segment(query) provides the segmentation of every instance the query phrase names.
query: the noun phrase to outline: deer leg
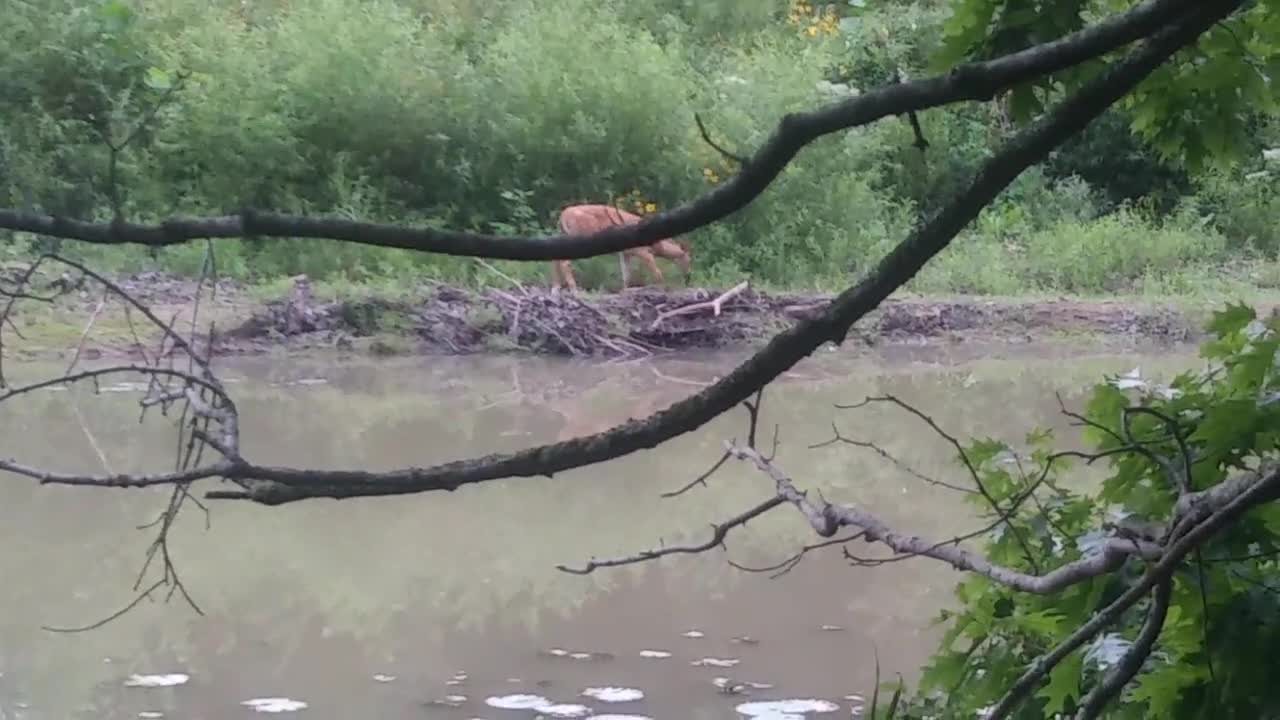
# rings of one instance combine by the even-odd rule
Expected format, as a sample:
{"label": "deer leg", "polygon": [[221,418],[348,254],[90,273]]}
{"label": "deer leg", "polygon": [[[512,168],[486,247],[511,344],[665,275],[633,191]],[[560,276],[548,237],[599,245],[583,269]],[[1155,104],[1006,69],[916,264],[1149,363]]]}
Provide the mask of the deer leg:
{"label": "deer leg", "polygon": [[571,264],[569,261],[563,261],[562,269],[566,279],[566,283],[570,292],[574,293],[578,293],[578,288]]}
{"label": "deer leg", "polygon": [[576,281],[569,261],[561,260],[557,260],[552,262],[552,285],[553,291],[559,290],[562,286],[566,286],[572,293],[577,291]]}
{"label": "deer leg", "polygon": [[630,258],[628,253],[624,251],[619,253],[620,270],[622,281],[622,290],[626,290],[629,284],[630,269],[629,264]]}
{"label": "deer leg", "polygon": [[665,279],[660,269],[652,252],[642,254],[641,259],[644,262],[650,273],[657,283],[665,287],[666,283]]}

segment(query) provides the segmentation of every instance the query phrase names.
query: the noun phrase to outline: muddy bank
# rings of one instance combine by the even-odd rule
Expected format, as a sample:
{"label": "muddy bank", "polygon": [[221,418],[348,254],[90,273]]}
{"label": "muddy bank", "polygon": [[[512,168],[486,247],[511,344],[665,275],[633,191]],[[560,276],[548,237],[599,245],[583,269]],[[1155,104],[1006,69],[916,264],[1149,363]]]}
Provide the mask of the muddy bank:
{"label": "muddy bank", "polygon": [[[318,302],[304,278],[295,284],[288,298],[265,304],[244,322],[220,336],[221,352],[263,351],[279,344],[351,347],[363,339],[374,352],[439,352],[453,354],[511,351],[616,359],[695,349],[723,349],[761,343],[777,332],[821,311],[830,297],[764,293],[743,285],[727,290],[692,289],[668,292],[657,288],[635,288],[622,293],[573,295],[536,288],[469,290],[446,286],[433,286],[412,300],[367,299]],[[1006,302],[971,300],[890,300],[857,326],[849,338],[854,344],[989,341],[1024,342],[1076,334],[1098,335],[1115,340],[1180,343],[1195,337],[1200,322],[1170,307],[1141,307],[1117,303],[1067,301]]]}
{"label": "muddy bank", "polygon": [[[207,286],[197,305],[194,281],[150,273],[115,280],[167,322],[189,331],[193,311],[202,335],[212,322],[218,354],[257,354],[283,350],[341,349],[375,354],[521,352],[607,359],[628,359],[688,350],[731,349],[758,345],[778,331],[820,311],[830,296],[765,293],[743,285],[728,290],[636,288],[621,293],[572,295],[539,288],[469,289],[432,284],[396,297],[371,295],[334,300],[318,297],[305,277],[295,278],[290,289],[270,295],[225,280],[210,297]],[[981,342],[1020,343],[1087,336],[1092,343],[1177,343],[1197,339],[1202,318],[1165,306],[1069,300],[1041,301],[997,301],[973,298],[952,300],[892,299],[855,327],[844,347],[849,348],[886,343],[931,344]],[[54,306],[30,304],[19,319],[26,341],[6,337],[5,353],[33,357],[62,354],[79,347],[90,355],[137,355],[158,339],[158,332],[124,313],[124,303],[114,299],[97,309],[101,294],[88,288],[71,293]],[[92,316],[93,332],[86,337],[82,332]]]}

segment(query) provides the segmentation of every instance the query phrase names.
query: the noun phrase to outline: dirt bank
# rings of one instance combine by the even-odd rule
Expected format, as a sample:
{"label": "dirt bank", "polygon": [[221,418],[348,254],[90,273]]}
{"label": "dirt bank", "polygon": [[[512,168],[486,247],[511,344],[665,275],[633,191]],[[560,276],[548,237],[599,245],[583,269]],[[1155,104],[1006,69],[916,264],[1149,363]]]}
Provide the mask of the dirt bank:
{"label": "dirt bank", "polygon": [[[758,344],[779,330],[821,310],[830,297],[765,293],[746,286],[725,290],[693,289],[667,292],[654,287],[611,294],[557,294],[538,288],[469,290],[434,284],[396,298],[373,296],[326,301],[315,296],[307,279],[298,277],[289,291],[274,299],[227,282],[219,284],[216,296],[201,301],[197,324],[215,322],[218,354],[255,354],[279,350],[335,348],[387,354],[416,353],[462,354],[513,351],[613,359],[639,357],[690,349],[722,349]],[[889,343],[1022,342],[1086,335],[1111,342],[1181,342],[1196,338],[1201,320],[1169,307],[1069,300],[1046,301],[932,300],[890,300],[856,327],[847,345]],[[86,290],[73,294],[53,311],[37,307],[20,316],[30,343],[9,339],[7,351],[38,355],[75,349],[99,298]],[[120,284],[168,322],[189,323],[196,289],[193,281],[150,274],[119,279]],[[110,301],[99,313],[84,349],[94,355],[137,352],[138,345],[154,341],[156,335],[125,319],[122,302]]]}
{"label": "dirt bank", "polygon": [[[532,289],[469,291],[447,286],[433,287],[419,300],[395,302],[374,298],[323,303],[314,302],[304,281],[295,286],[290,298],[269,304],[224,337],[224,352],[296,339],[323,344],[349,344],[356,338],[389,333],[411,341],[419,349],[457,354],[509,350],[577,356],[623,358],[690,349],[726,348],[762,341],[774,333],[820,311],[829,297],[768,294],[743,286],[724,291],[697,289],[669,292],[650,287],[603,295],[575,295]],[[857,327],[854,337],[863,343],[990,340],[1024,341],[1055,334],[1090,333],[1109,337],[1177,342],[1190,338],[1194,324],[1174,309],[1071,301],[1029,302],[890,300]]]}

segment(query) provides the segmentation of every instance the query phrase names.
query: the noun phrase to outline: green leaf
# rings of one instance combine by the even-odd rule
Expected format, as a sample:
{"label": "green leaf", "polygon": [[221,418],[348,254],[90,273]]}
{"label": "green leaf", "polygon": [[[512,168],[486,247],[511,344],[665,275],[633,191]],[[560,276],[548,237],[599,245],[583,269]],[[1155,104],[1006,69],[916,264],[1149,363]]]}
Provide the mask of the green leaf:
{"label": "green leaf", "polygon": [[1221,339],[1240,332],[1257,317],[1256,311],[1251,307],[1241,303],[1239,304],[1229,304],[1224,310],[1213,313],[1211,321],[1207,325],[1207,330]]}
{"label": "green leaf", "polygon": [[965,449],[965,454],[975,467],[981,467],[994,459],[999,455],[1009,449],[1007,443],[995,439],[987,438],[973,441],[969,447]]}
{"label": "green leaf", "polygon": [[936,653],[923,669],[920,684],[923,689],[934,689],[949,692],[963,681],[965,674],[967,655],[961,653],[947,652],[945,653]]}
{"label": "green leaf", "polygon": [[1120,389],[1109,383],[1104,383],[1095,386],[1093,394],[1086,408],[1085,416],[1099,427],[1086,427],[1083,432],[1086,441],[1100,450],[1111,449],[1121,444],[1117,438],[1121,430],[1122,412],[1128,405],[1128,400]]}
{"label": "green leaf", "polygon": [[1032,446],[1043,446],[1051,444],[1055,435],[1051,428],[1037,428],[1027,433],[1025,437],[1026,444]]}
{"label": "green leaf", "polygon": [[932,59],[931,68],[935,71],[946,71],[968,58],[983,42],[986,38],[997,4],[994,0],[957,0],[949,4],[952,13],[944,25],[941,46]]}
{"label": "green leaf", "polygon": [[1035,694],[1045,701],[1044,711],[1047,716],[1068,712],[1068,701],[1080,698],[1080,685],[1083,668],[1083,655],[1079,652],[1074,652],[1068,656],[1050,672],[1048,683]]}
{"label": "green leaf", "polygon": [[1131,687],[1129,702],[1146,704],[1146,717],[1157,718],[1174,717],[1184,690],[1207,678],[1207,672],[1202,666],[1185,663],[1164,663],[1151,672],[1140,675]]}
{"label": "green leaf", "polygon": [[161,91],[168,90],[172,87],[172,80],[169,73],[160,68],[155,67],[151,67],[147,69],[144,79],[145,84],[152,89]]}
{"label": "green leaf", "polygon": [[1030,633],[1038,635],[1056,636],[1064,620],[1062,613],[1047,609],[1034,612],[1020,613],[1015,617],[1017,625]]}
{"label": "green leaf", "polygon": [[1035,92],[1035,85],[1020,85],[1011,90],[1009,100],[1009,106],[1011,114],[1016,123],[1024,123],[1039,115],[1044,109],[1043,104]]}

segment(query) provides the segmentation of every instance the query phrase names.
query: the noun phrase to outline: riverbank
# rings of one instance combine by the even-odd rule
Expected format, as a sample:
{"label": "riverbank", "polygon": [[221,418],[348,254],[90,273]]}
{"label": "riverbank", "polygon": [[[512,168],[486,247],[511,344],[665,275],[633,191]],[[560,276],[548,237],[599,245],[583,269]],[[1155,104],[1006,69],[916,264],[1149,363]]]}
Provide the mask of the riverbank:
{"label": "riverbank", "polygon": [[[319,293],[305,277],[295,278],[291,287],[269,291],[222,281],[213,293],[187,278],[146,273],[114,279],[121,287],[167,322],[190,333],[193,323],[204,337],[212,324],[217,354],[236,355],[328,350],[379,355],[425,354],[530,353],[617,360],[697,350],[742,348],[760,344],[776,332],[820,311],[831,296],[762,292],[745,284],[726,289],[699,288],[670,291],[649,287],[618,293],[554,293],[546,289],[516,286],[476,290],[432,283],[410,291]],[[883,343],[948,344],[979,342],[1013,343],[1087,339],[1112,345],[1189,342],[1198,338],[1203,321],[1215,303],[1063,299],[995,299],[971,298],[892,298],[857,326],[844,346],[855,348]],[[12,323],[22,334],[7,333],[6,356],[33,359],[56,357],[78,350],[89,357],[140,355],[157,342],[160,333],[114,296],[104,303],[99,292],[86,285],[50,303],[20,302]]]}

